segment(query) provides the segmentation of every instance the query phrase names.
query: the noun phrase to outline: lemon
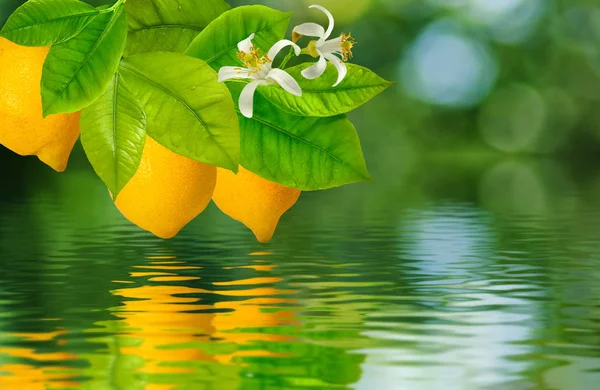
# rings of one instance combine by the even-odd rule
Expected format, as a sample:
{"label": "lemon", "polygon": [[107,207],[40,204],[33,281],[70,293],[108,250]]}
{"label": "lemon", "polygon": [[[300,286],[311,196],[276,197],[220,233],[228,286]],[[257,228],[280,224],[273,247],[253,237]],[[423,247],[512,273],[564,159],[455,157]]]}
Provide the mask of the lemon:
{"label": "lemon", "polygon": [[128,219],[139,227],[165,239],[174,237],[180,230],[197,216],[202,213],[209,203],[216,184],[216,167],[198,162],[172,152],[149,137],[147,137],[140,165],[134,176],[118,195],[115,203],[120,212]]}
{"label": "lemon", "polygon": [[301,190],[285,187],[262,178],[240,166],[238,174],[219,168],[217,170],[217,185],[212,199],[224,213],[247,226],[261,243],[269,242],[273,236],[281,216],[295,204],[300,196]]}
{"label": "lemon", "polygon": [[37,155],[40,160],[57,171],[61,172],[65,170],[73,147],[79,135],[79,113],[54,115],[43,118],[40,85],[43,65],[50,47],[35,48],[20,46],[0,37],[0,143],[17,154],[24,155]]}

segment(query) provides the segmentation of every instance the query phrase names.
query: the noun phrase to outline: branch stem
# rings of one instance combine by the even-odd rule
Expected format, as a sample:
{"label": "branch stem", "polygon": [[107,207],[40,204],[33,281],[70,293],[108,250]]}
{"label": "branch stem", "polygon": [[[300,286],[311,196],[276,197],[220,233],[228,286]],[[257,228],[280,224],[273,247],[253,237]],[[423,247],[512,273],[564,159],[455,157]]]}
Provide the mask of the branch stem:
{"label": "branch stem", "polygon": [[115,10],[120,6],[126,2],[128,0],[118,0],[115,4],[110,7],[106,9],[100,10],[99,13],[101,14],[113,12]]}
{"label": "branch stem", "polygon": [[285,69],[285,67],[287,64],[291,59],[293,57],[294,51],[293,47],[291,47],[289,52],[283,60],[280,66],[278,67],[281,69]]}

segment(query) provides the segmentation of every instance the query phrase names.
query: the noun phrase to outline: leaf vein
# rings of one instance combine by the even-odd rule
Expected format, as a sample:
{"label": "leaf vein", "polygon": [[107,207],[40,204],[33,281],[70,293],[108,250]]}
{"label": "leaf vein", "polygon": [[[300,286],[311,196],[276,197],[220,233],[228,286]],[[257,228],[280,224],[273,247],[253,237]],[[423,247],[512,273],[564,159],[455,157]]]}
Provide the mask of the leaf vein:
{"label": "leaf vein", "polygon": [[142,32],[149,30],[162,29],[177,29],[197,31],[201,32],[205,28],[197,26],[178,24],[164,24],[160,25],[143,26],[145,27],[129,30],[130,34],[134,34]]}
{"label": "leaf vein", "polygon": [[[343,165],[348,167],[354,172],[360,176],[366,178],[363,174],[358,171],[351,165],[333,154],[328,150],[319,146],[292,133],[286,130],[254,116],[252,119],[257,122],[273,129],[284,134],[318,150],[332,159],[338,162]],[[241,112],[236,106],[236,110],[241,116]]]}
{"label": "leaf vein", "polygon": [[96,16],[98,13],[97,9],[93,11],[89,11],[86,13],[77,14],[73,15],[69,15],[57,18],[30,24],[28,25],[12,29],[7,29],[7,32],[14,32],[28,29],[32,28],[46,24],[53,23],[73,18],[79,18],[91,16]]}
{"label": "leaf vein", "polygon": [[46,114],[55,103],[64,93],[68,87],[73,81],[79,72],[88,61],[91,56],[95,50],[103,40],[108,32],[116,22],[122,13],[116,16],[116,11],[111,18],[111,19],[91,48],[86,55],[77,68],[73,73],[68,81],[64,85],[60,92],[56,96],[52,104],[48,105],[44,111]]}

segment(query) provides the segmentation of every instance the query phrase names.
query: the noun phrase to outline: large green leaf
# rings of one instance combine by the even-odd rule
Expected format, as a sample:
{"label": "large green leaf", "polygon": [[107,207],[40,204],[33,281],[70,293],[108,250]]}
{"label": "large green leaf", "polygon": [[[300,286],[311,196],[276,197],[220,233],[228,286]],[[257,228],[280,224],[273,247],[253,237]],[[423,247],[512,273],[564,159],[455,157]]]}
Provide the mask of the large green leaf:
{"label": "large green leaf", "polygon": [[98,13],[97,9],[85,3],[75,0],[29,0],[15,11],[10,17],[0,32],[0,35],[17,44],[24,46],[48,46],[64,42],[78,34]]}
{"label": "large green leaf", "polygon": [[348,74],[344,80],[337,86],[333,87],[339,74],[336,69],[330,62],[325,73],[319,79],[308,80],[303,77],[301,71],[314,64],[311,63],[299,65],[285,70],[297,80],[302,90],[302,97],[297,97],[287,92],[277,85],[259,87],[259,92],[268,100],[278,107],[295,115],[323,117],[333,116],[349,112],[364,104],[393,84],[383,79],[368,69],[354,64],[347,64]]}
{"label": "large green leaf", "polygon": [[117,72],[108,88],[98,100],[82,111],[80,124],[81,128],[81,142],[91,164],[98,175],[105,183],[115,198],[136,172],[141,160],[146,138],[146,117],[141,104],[124,83],[119,73]]}
{"label": "large green leaf", "polygon": [[44,116],[54,114],[76,112],[94,102],[106,89],[116,71],[124,49],[127,30],[126,16],[123,7],[119,6],[115,11],[99,15],[76,37],[64,43],[54,46],[50,50],[43,68],[42,79],[42,99]]}
{"label": "large green leaf", "polygon": [[126,55],[131,55],[157,51],[184,52],[187,47],[200,32],[214,19],[231,8],[224,0],[128,0],[125,5],[128,16],[129,32],[126,50]]}
{"label": "large green leaf", "polygon": [[221,67],[228,65],[232,66],[240,63],[236,56],[238,43],[254,33],[255,37],[253,43],[265,52],[275,43],[285,37],[291,14],[278,11],[264,6],[256,5],[254,6],[244,6],[232,9],[213,21],[205,30],[200,33],[187,49],[185,53],[190,56],[204,60],[217,70]]}
{"label": "large green leaf", "polygon": [[[241,165],[264,178],[286,186],[306,190],[322,190],[355,182],[372,180],[367,170],[357,133],[354,127],[347,119],[345,115],[325,118],[295,116],[278,109],[257,93],[254,98],[254,116],[250,119],[240,116],[242,152],[240,161]],[[234,97],[239,97],[244,83],[228,83]]]}
{"label": "large green leaf", "polygon": [[232,98],[225,84],[217,82],[217,73],[203,61],[177,53],[157,52],[127,57],[122,61],[120,71],[129,87],[142,103],[148,122],[147,133],[155,140],[174,152],[198,161],[236,171],[239,163],[240,143],[239,125]]}

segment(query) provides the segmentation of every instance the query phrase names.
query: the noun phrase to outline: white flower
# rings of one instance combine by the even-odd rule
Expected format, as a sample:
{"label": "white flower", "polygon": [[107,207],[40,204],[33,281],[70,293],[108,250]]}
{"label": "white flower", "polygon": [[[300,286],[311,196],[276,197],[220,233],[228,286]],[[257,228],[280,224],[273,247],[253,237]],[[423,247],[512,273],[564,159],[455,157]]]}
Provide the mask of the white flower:
{"label": "white flower", "polygon": [[282,40],[273,45],[266,56],[260,54],[260,50],[253,45],[252,41],[255,35],[253,34],[245,40],[239,43],[237,56],[245,67],[224,66],[219,70],[218,81],[221,82],[232,79],[253,79],[243,90],[239,99],[239,105],[241,113],[248,118],[252,118],[253,114],[253,104],[254,94],[257,88],[262,85],[271,85],[277,83],[286,91],[296,96],[302,96],[301,88],[295,79],[283,70],[272,67],[272,61],[282,49],[289,46],[293,47],[296,55],[300,55],[301,51],[300,47],[288,40]]}
{"label": "white flower", "polygon": [[347,76],[347,69],[345,64],[352,56],[352,49],[356,42],[349,33],[348,35],[342,33],[339,37],[329,40],[334,28],[335,24],[333,16],[326,8],[318,5],[313,5],[308,8],[315,8],[320,10],[326,14],[329,20],[329,25],[326,32],[323,27],[315,23],[305,23],[295,27],[293,31],[294,41],[296,41],[302,36],[307,36],[319,38],[317,41],[311,41],[306,52],[314,57],[319,57],[318,63],[304,70],[301,74],[308,79],[315,79],[321,76],[325,72],[327,65],[327,60],[334,64],[338,71],[338,78],[336,82],[333,86],[337,86]]}

